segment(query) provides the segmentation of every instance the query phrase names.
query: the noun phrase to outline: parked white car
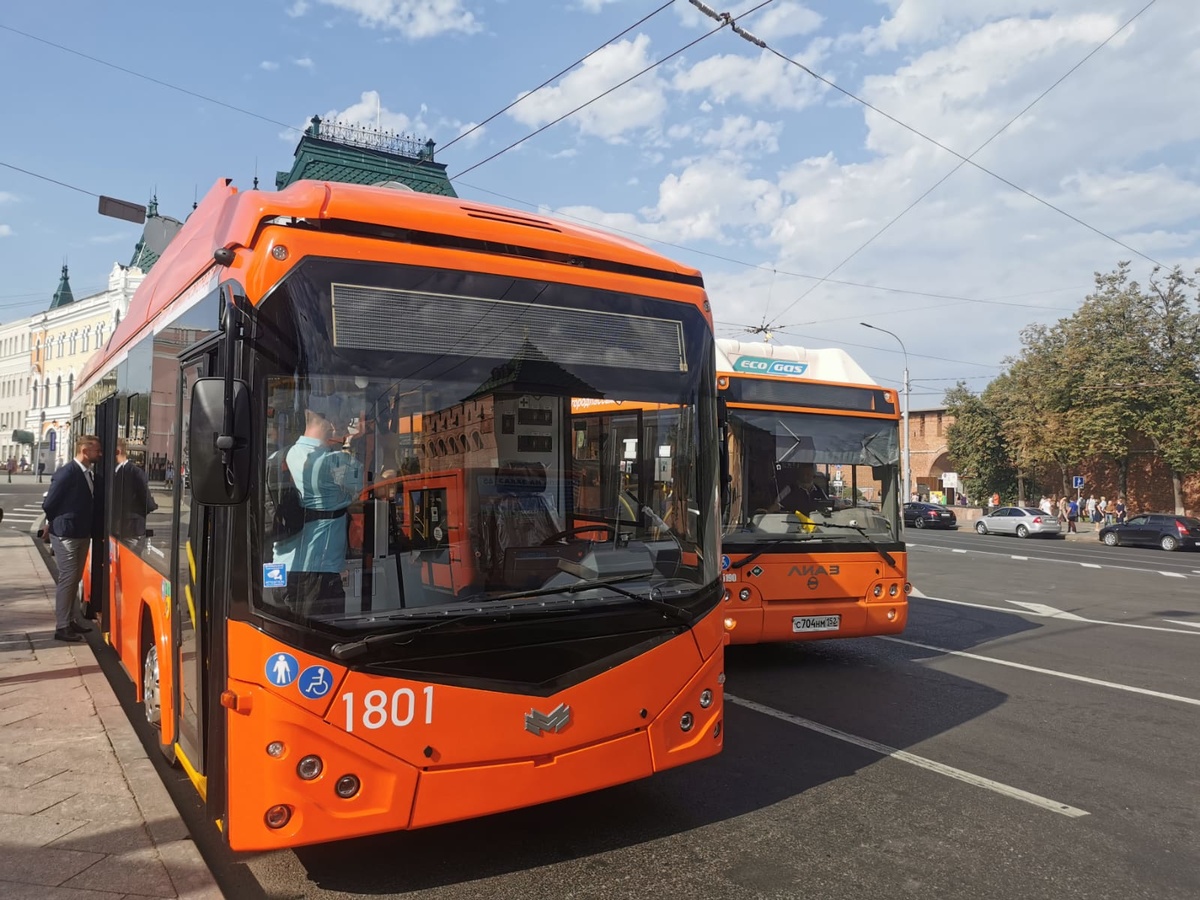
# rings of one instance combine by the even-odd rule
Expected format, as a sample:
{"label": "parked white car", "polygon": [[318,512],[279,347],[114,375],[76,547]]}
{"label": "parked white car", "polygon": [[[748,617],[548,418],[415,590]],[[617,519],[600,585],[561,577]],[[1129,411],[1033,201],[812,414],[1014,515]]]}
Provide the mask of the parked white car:
{"label": "parked white car", "polygon": [[978,534],[1008,534],[1023,538],[1038,535],[1057,536],[1061,534],[1061,526],[1057,518],[1036,508],[1000,507],[977,521],[975,526]]}

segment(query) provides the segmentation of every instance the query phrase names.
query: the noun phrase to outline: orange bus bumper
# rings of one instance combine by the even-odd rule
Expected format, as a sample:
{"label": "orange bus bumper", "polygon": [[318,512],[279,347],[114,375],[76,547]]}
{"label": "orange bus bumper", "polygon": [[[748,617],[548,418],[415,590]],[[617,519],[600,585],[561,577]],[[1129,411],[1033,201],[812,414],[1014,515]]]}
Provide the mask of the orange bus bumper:
{"label": "orange bus bumper", "polygon": [[[854,599],[813,601],[764,601],[761,607],[733,607],[725,603],[726,629],[731,644],[746,644],[766,642],[802,641],[902,633],[906,626],[908,606],[906,598],[902,597],[868,602]],[[796,618],[813,619],[832,615],[840,616],[839,629],[820,631],[795,631],[793,624]]]}
{"label": "orange bus bumper", "polygon": [[[381,748],[383,730],[350,734],[338,726],[341,705],[333,702],[326,718],[257,684],[229,680],[238,707],[227,712],[230,750],[225,831],[231,848],[238,851],[277,849],[458,821],[552,801],[636,780],[660,771],[718,754],[723,745],[723,655],[721,642],[702,663],[691,635],[686,634],[592,680],[614,692],[627,688],[631,670],[637,673],[660,652],[668,659],[681,652],[676,642],[688,644],[698,665],[691,679],[656,711],[648,711],[643,725],[617,732],[618,720],[611,714],[612,730],[592,742],[535,757],[448,762],[431,746],[401,758]],[[486,742],[494,704],[509,705],[513,695],[479,691],[475,721],[479,742]],[[322,772],[306,781],[297,772],[301,758],[319,756]],[[338,797],[334,786],[346,775],[354,775],[360,786],[351,798]],[[555,698],[516,697],[522,708],[553,708],[560,700]],[[577,716],[603,717],[605,709],[579,702]],[[268,822],[269,812],[286,807],[286,822],[273,828]],[[466,753],[472,744],[469,728],[465,735],[454,737]],[[710,704],[703,709],[697,701],[703,691],[710,690]],[[430,745],[451,739],[445,733],[429,735]],[[399,679],[376,679],[380,683],[407,684]],[[680,727],[686,713],[690,715],[689,728]],[[568,728],[554,738],[569,738]],[[510,724],[520,731],[519,717]]]}

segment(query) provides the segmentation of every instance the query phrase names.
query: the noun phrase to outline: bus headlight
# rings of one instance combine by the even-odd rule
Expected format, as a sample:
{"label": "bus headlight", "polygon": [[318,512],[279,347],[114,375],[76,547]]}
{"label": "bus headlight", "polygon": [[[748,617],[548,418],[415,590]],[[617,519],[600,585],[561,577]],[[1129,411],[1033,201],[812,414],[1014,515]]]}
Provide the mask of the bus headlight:
{"label": "bus headlight", "polygon": [[888,592],[890,597],[896,597],[899,591],[898,586],[894,583],[889,586]]}
{"label": "bus headlight", "polygon": [[686,712],[681,716],[680,723],[681,731],[688,732],[692,729],[694,722],[694,718],[692,712]]}
{"label": "bus headlight", "polygon": [[746,588],[742,588],[739,592],[739,599],[742,601],[748,601],[751,596],[751,591],[748,587]]}
{"label": "bus headlight", "polygon": [[706,709],[711,705],[713,698],[713,692],[709,689],[705,689],[700,693],[699,703],[702,708]]}
{"label": "bus headlight", "polygon": [[271,741],[266,748],[266,753],[273,758],[279,758],[285,755],[286,749],[284,743],[280,741]]}
{"label": "bus headlight", "polygon": [[874,586],[873,593],[874,597],[878,598],[882,596],[883,592],[883,588],[882,584],[877,584]]}
{"label": "bus headlight", "polygon": [[280,829],[287,825],[292,815],[292,808],[285,804],[279,804],[269,808],[264,817],[265,822],[268,827],[272,829]]}
{"label": "bus headlight", "polygon": [[297,765],[297,774],[302,780],[311,781],[319,777],[323,770],[323,762],[319,756],[313,755],[309,755],[302,758]]}
{"label": "bus headlight", "polygon": [[335,791],[338,796],[344,799],[349,799],[357,794],[361,786],[358,777],[352,774],[348,774],[339,778],[335,786]]}

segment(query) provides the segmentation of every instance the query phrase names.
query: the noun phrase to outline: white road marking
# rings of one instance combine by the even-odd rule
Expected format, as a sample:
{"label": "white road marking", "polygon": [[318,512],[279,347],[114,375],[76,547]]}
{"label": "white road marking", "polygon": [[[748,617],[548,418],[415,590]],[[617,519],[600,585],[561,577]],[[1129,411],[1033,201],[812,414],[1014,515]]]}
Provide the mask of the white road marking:
{"label": "white road marking", "polygon": [[1085,621],[1080,616],[1042,604],[1020,601],[1011,600],[1006,601],[1047,617],[1065,619],[1079,621]]}
{"label": "white road marking", "polygon": [[1200,622],[1194,622],[1183,620],[1164,620],[1174,624],[1178,624],[1200,629]]}
{"label": "white road marking", "polygon": [[1200,699],[1196,699],[1129,685],[1092,678],[1059,671],[961,651],[952,650],[922,643],[888,636],[878,636],[878,639],[915,647],[940,653],[1058,677],[1079,682],[1200,707]]}
{"label": "white road marking", "polygon": [[1010,557],[1014,560],[1028,561],[1030,557],[1026,556],[1017,556],[1015,555]]}
{"label": "white road marking", "polygon": [[962,549],[954,548],[953,547],[952,552],[958,553],[962,553],[964,554],[968,552],[966,549]]}
{"label": "white road marking", "polygon": [[[1030,615],[1056,618],[1060,617],[1033,610],[1014,610],[1010,608],[994,606],[925,595],[919,592],[914,588],[910,595],[916,597],[933,601],[994,611],[1015,615]],[[1192,632],[1158,626],[1086,618],[1064,613],[1063,618],[1070,617],[1077,621],[1084,623],[1165,632],[1177,634],[1192,634]]]}
{"label": "white road marking", "polygon": [[1068,817],[1075,818],[1090,815],[1087,811],[1047,798],[923,757],[864,738],[748,700],[725,693],[725,700],[743,707],[816,732],[928,770]]}
{"label": "white road marking", "polygon": [[1160,574],[1169,577],[1182,578],[1186,578],[1186,576],[1180,573],[1165,571],[1160,570]]}
{"label": "white road marking", "polygon": [[[1159,574],[1159,570],[1134,566],[1118,565],[1107,562],[1103,564],[1085,563],[1069,558],[1049,556],[1045,557],[1038,556],[1034,557],[1018,557],[1024,560],[1032,559],[1041,562],[1076,565],[1099,569],[1114,569],[1132,572],[1139,572]],[[951,549],[943,546],[907,543],[906,548],[910,550],[916,549],[932,552],[946,552]],[[1008,558],[1018,558],[1006,553],[986,550],[972,549],[967,549],[967,553],[986,555]],[[1200,570],[1195,570],[1195,574],[1200,574]]]}

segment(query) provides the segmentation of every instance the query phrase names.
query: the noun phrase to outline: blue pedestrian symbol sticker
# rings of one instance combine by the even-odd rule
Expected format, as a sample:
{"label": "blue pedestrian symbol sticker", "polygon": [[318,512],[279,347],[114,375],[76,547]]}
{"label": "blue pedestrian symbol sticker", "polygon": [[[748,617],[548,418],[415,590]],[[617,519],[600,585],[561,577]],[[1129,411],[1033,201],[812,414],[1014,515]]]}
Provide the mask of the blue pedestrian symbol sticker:
{"label": "blue pedestrian symbol sticker", "polygon": [[730,568],[731,562],[729,555],[721,555],[721,566],[722,570],[726,570]]}
{"label": "blue pedestrian symbol sticker", "polygon": [[278,687],[286,687],[296,680],[299,670],[297,659],[289,653],[280,652],[273,654],[268,658],[265,668],[266,676],[269,682]]}
{"label": "blue pedestrian symbol sticker", "polygon": [[324,666],[316,665],[306,668],[299,678],[298,687],[301,694],[308,699],[318,699],[326,695],[332,689],[332,672]]}
{"label": "blue pedestrian symbol sticker", "polygon": [[286,563],[263,563],[263,588],[282,588],[287,586],[287,567]]}

